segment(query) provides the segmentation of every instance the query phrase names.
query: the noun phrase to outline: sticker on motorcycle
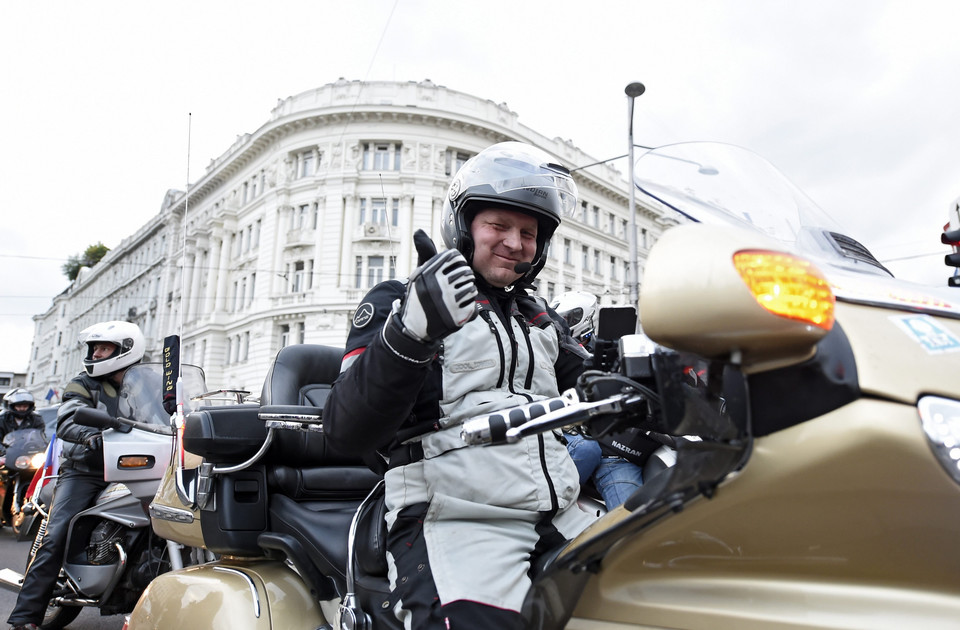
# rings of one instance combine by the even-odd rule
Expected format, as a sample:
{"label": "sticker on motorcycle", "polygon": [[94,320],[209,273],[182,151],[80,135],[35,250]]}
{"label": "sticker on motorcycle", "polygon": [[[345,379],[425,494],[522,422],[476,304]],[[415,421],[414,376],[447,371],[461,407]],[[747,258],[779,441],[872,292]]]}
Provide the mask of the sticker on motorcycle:
{"label": "sticker on motorcycle", "polygon": [[894,322],[930,354],[935,354],[960,351],[960,339],[941,325],[932,317],[925,315],[904,316],[890,317]]}

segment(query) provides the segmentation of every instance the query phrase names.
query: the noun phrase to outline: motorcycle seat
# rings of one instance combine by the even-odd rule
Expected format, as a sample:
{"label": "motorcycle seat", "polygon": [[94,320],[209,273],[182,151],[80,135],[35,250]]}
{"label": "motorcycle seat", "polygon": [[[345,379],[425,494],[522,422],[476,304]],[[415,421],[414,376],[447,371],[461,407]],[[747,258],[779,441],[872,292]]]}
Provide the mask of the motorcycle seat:
{"label": "motorcycle seat", "polygon": [[324,575],[336,576],[336,582],[341,583],[345,580],[348,551],[348,538],[351,522],[361,500],[322,501],[298,502],[287,496],[275,493],[270,499],[270,531],[288,534],[300,541],[311,561]]}

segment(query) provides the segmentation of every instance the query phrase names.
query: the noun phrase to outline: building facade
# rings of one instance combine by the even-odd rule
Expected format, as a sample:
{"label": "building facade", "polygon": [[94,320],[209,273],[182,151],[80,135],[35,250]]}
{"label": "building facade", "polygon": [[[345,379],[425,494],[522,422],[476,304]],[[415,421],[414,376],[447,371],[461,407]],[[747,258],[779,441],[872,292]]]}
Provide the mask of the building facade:
{"label": "building facade", "polygon": [[[258,394],[270,363],[280,347],[297,342],[343,346],[354,310],[367,290],[382,279],[407,277],[416,264],[412,233],[421,228],[441,244],[439,223],[444,196],[452,176],[466,160],[494,142],[517,140],[537,145],[572,169],[581,194],[578,215],[565,220],[553,238],[549,260],[538,279],[538,293],[550,301],[568,289],[595,292],[604,304],[625,304],[628,299],[628,188],[622,174],[608,164],[577,168],[598,162],[568,141],[547,138],[522,125],[506,105],[451,90],[429,82],[363,82],[342,80],[278,101],[268,121],[253,133],[242,135],[190,185],[189,193],[169,191],[157,216],[76,279],[43,314],[37,315],[28,379],[35,393],[60,387],[81,368],[82,355],[75,341],[80,330],[99,321],[122,318],[139,324],[148,340],[147,359],[158,360],[166,335],[181,334],[181,361],[203,366],[209,387],[243,389]],[[672,222],[655,209],[637,203],[639,277],[650,246]]]}

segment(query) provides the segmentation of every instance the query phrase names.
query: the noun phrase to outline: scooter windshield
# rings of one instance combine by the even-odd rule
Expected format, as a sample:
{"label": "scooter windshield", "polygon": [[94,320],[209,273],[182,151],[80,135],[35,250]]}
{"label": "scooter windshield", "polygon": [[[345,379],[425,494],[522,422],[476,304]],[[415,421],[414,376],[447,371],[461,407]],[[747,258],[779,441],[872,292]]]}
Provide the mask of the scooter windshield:
{"label": "scooter windshield", "polygon": [[[141,363],[130,367],[124,375],[121,391],[120,416],[140,422],[151,424],[170,425],[170,414],[163,408],[163,365],[159,363]],[[189,399],[206,391],[203,371],[199,367],[190,365],[181,365],[185,396]]]}

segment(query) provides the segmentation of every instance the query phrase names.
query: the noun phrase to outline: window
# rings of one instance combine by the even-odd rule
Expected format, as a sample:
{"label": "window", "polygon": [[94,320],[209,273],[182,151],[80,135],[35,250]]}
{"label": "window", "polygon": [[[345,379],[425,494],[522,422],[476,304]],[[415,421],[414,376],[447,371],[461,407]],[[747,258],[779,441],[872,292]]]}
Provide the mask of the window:
{"label": "window", "polygon": [[607,230],[609,234],[614,235],[616,227],[616,216],[611,212],[608,216],[608,225]]}
{"label": "window", "polygon": [[602,273],[601,260],[601,252],[596,248],[593,253],[594,254],[593,259],[593,271],[598,274]]}
{"label": "window", "polygon": [[252,232],[252,248],[256,249],[259,245],[260,239],[260,235],[262,224],[262,220],[258,219],[255,223]]}
{"label": "window", "polygon": [[570,239],[564,239],[564,246],[563,259],[564,263],[568,264],[572,264],[572,247]]}
{"label": "window", "polygon": [[316,164],[315,153],[313,149],[311,149],[300,152],[297,157],[298,165],[298,177],[303,178],[311,176],[315,174]]}
{"label": "window", "polygon": [[358,219],[359,226],[368,223],[386,225],[388,221],[388,200],[389,202],[389,221],[391,226],[398,227],[400,202],[399,198],[373,198],[371,199],[361,198]]}
{"label": "window", "polygon": [[371,222],[377,224],[386,224],[386,199],[382,198],[371,199]]}
{"label": "window", "polygon": [[457,173],[464,164],[470,157],[468,153],[447,149],[445,157],[445,174],[449,176]]}
{"label": "window", "polygon": [[384,256],[370,256],[368,259],[368,287],[373,287],[384,279]]}
{"label": "window", "polygon": [[649,248],[648,241],[648,233],[646,228],[641,228],[641,246],[645,249]]}
{"label": "window", "polygon": [[280,348],[283,348],[291,344],[290,333],[290,326],[285,324],[280,326]]}
{"label": "window", "polygon": [[[355,260],[355,267],[354,288],[371,288],[385,279],[385,270],[387,275],[388,279],[396,279],[396,274],[397,260],[395,256],[391,256],[386,259],[382,255],[365,256],[357,256]],[[364,285],[364,277],[367,281]],[[385,269],[385,262],[388,268]]]}
{"label": "window", "polygon": [[8,377],[0,377],[0,386],[9,386],[11,383],[11,379]]}
{"label": "window", "polygon": [[311,209],[309,204],[303,204],[298,207],[295,213],[294,222],[294,229],[299,230],[306,229],[309,224],[311,217]]}
{"label": "window", "polygon": [[249,288],[249,292],[247,300],[248,307],[253,302],[254,298],[255,287],[256,281],[256,273],[252,273],[250,276]]}
{"label": "window", "polygon": [[600,211],[598,207],[594,205],[591,212],[591,225],[595,228],[599,229],[600,225],[599,220]]}
{"label": "window", "polygon": [[293,278],[291,291],[294,293],[300,293],[306,291],[309,286],[308,270],[304,261],[298,261],[294,263],[293,272]]}
{"label": "window", "polygon": [[363,170],[386,171],[400,171],[401,145],[392,143],[369,143],[364,146],[363,165]]}
{"label": "window", "polygon": [[609,274],[611,280],[617,280],[617,269],[616,258],[613,256],[609,256]]}
{"label": "window", "polygon": [[553,302],[556,293],[555,286],[555,282],[547,282],[547,291],[546,300],[549,302]]}
{"label": "window", "polygon": [[588,203],[585,201],[581,201],[581,210],[580,219],[585,225],[588,221]]}
{"label": "window", "polygon": [[582,246],[582,267],[583,271],[589,271],[589,248],[586,246]]}

